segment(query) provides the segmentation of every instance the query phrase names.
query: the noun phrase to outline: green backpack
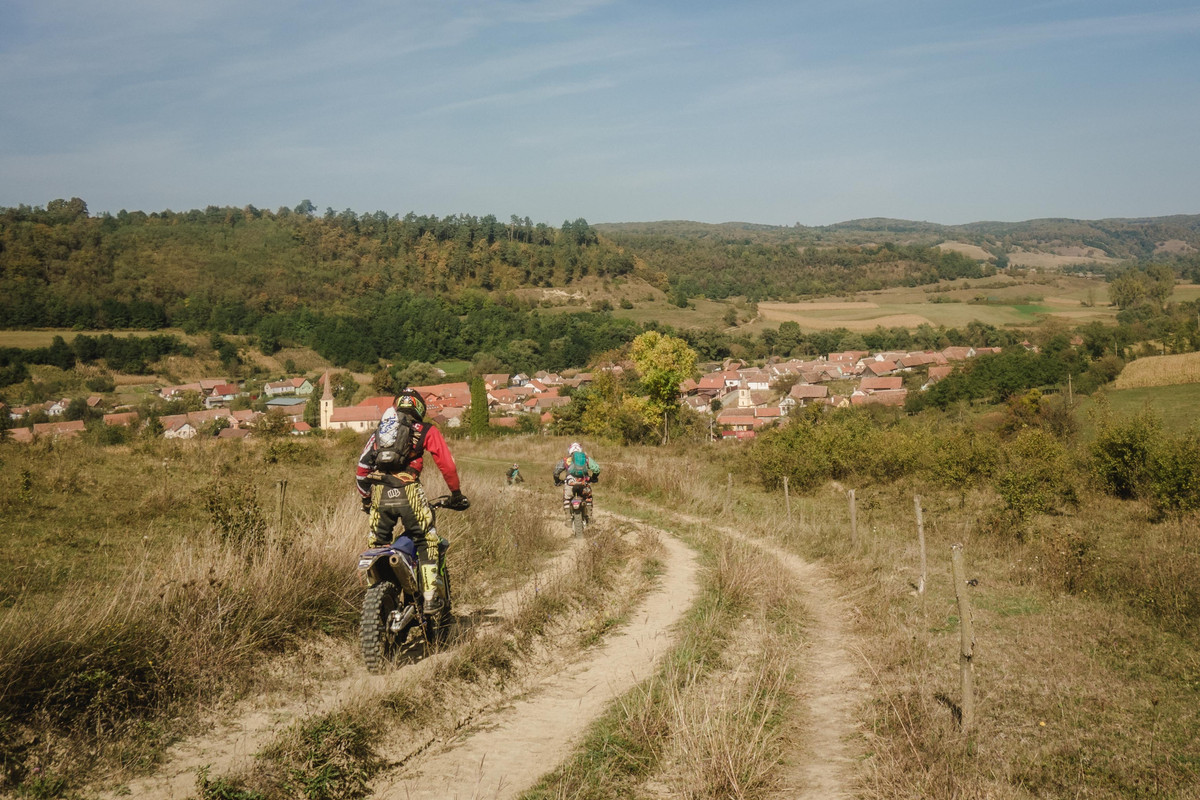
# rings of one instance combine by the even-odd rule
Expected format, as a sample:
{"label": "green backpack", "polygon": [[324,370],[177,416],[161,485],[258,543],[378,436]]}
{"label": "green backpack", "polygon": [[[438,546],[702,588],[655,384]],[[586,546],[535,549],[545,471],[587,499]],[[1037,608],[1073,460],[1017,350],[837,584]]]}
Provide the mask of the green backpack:
{"label": "green backpack", "polygon": [[589,472],[588,467],[588,459],[585,453],[581,451],[572,454],[568,467],[568,472],[572,477],[581,478],[587,477]]}

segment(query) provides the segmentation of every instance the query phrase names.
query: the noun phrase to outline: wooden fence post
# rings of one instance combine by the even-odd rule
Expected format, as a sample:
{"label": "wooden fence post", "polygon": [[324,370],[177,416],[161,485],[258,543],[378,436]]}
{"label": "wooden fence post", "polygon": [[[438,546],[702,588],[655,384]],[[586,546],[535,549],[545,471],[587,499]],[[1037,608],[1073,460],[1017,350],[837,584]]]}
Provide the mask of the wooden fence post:
{"label": "wooden fence post", "polygon": [[286,492],[288,480],[286,479],[277,480],[277,484],[279,488],[279,526],[281,532],[283,528]]}
{"label": "wooden fence post", "polygon": [[851,543],[857,545],[857,530],[856,507],[856,499],[855,490],[852,489],[848,491],[850,517],[850,525]]}
{"label": "wooden fence post", "polygon": [[974,720],[973,659],[974,638],[971,606],[963,561],[963,546],[955,543],[952,547],[952,558],[954,582],[960,620],[960,666],[962,686],[961,715],[961,729],[964,734],[968,735],[973,731]]}
{"label": "wooden fence post", "polygon": [[789,523],[790,524],[792,518],[790,505],[789,482],[788,477],[784,475],[783,484],[785,499],[786,516]]}
{"label": "wooden fence post", "polygon": [[919,595],[923,595],[925,591],[927,572],[927,564],[925,535],[923,523],[923,515],[920,495],[914,495],[914,501],[917,524],[920,564],[920,574],[917,591]]}

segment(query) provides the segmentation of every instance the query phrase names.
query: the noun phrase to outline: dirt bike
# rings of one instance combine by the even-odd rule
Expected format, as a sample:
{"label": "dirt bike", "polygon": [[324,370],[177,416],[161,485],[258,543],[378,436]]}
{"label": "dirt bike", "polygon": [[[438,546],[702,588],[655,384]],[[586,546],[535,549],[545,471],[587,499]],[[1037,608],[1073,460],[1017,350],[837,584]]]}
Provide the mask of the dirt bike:
{"label": "dirt bike", "polygon": [[[365,577],[367,585],[360,620],[360,642],[365,663],[370,674],[382,673],[407,642],[415,628],[428,644],[441,644],[445,642],[454,619],[451,608],[451,590],[450,575],[445,564],[445,556],[450,544],[446,539],[439,537],[437,567],[445,588],[444,604],[436,614],[425,614],[416,544],[408,535],[402,533],[390,546],[371,548],[360,554],[357,568]],[[462,511],[466,506],[455,507],[448,505],[449,497],[445,496],[430,502],[431,508],[446,508]],[[436,527],[430,531],[436,535]]]}
{"label": "dirt bike", "polygon": [[585,529],[591,522],[590,517],[591,509],[585,489],[588,484],[592,482],[586,477],[567,476],[566,482],[572,489],[569,505],[570,522],[573,536],[578,537],[583,536]]}

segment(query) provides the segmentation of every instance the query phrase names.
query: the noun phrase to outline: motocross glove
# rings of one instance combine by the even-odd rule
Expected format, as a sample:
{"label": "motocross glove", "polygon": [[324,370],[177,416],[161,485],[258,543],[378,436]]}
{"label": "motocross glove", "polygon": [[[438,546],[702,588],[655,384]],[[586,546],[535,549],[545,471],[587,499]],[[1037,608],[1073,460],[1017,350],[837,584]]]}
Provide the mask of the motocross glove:
{"label": "motocross glove", "polygon": [[365,513],[370,513],[371,505],[371,497],[365,497],[361,499],[361,510]]}
{"label": "motocross glove", "polygon": [[469,500],[459,491],[456,490],[451,493],[448,504],[452,508],[458,510],[466,510],[470,504]]}

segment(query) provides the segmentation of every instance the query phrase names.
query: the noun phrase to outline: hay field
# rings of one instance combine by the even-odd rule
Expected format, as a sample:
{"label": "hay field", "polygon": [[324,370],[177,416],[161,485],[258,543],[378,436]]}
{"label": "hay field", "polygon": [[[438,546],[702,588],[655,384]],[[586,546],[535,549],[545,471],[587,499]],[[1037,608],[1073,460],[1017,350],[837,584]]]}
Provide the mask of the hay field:
{"label": "hay field", "polygon": [[180,329],[140,330],[129,329],[109,330],[38,329],[37,329],[30,330],[0,330],[0,347],[12,347],[25,349],[47,347],[52,343],[55,336],[60,336],[69,343],[78,335],[85,335],[95,337],[108,333],[118,338],[125,338],[131,336],[143,337],[155,335],[173,335],[190,344],[196,344],[202,338],[186,334]]}
{"label": "hay field", "polygon": [[[1200,383],[1200,352],[1140,358],[1128,364],[1115,381],[1114,388],[1118,390]],[[1200,412],[1200,408],[1196,408],[1193,412]]]}
{"label": "hay field", "polygon": [[947,241],[937,245],[940,250],[958,252],[973,259],[981,261],[990,261],[994,259],[994,256],[986,250],[979,246],[967,243],[954,241]]}

